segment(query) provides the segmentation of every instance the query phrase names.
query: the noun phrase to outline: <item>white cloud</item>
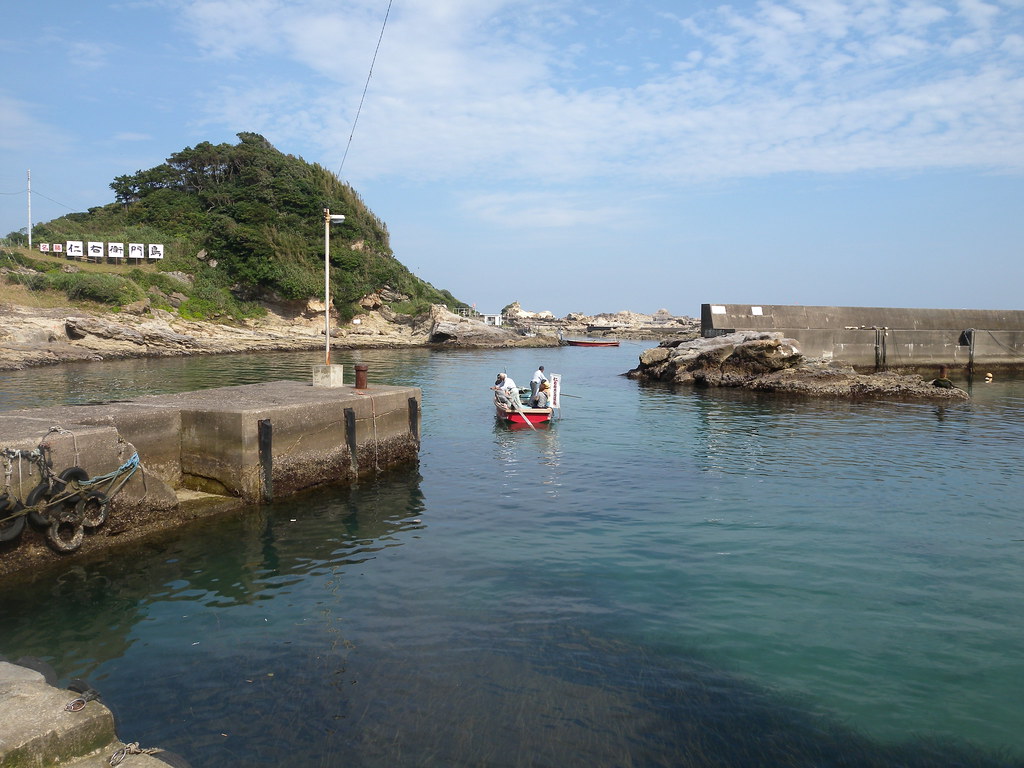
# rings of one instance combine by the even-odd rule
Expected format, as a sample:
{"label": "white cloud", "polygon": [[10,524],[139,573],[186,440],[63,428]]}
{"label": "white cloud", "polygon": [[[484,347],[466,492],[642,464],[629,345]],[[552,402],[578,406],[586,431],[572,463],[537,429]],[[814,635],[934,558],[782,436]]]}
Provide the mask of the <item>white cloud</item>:
{"label": "white cloud", "polygon": [[[992,35],[1001,7],[981,0],[777,0],[747,7],[719,5],[687,17],[631,13],[615,41],[593,36],[621,8],[614,1],[595,6],[601,13],[584,12],[569,4],[415,0],[393,6],[344,173],[356,178],[525,180],[546,184],[591,179],[614,179],[670,185],[713,179],[803,171],[832,173],[861,170],[973,167],[1024,170],[1024,75],[1020,68],[1024,37],[1011,28],[995,43]],[[328,167],[344,153],[383,20],[382,3],[291,2],[215,0],[192,0],[187,11],[199,47],[233,55],[254,69],[247,78],[241,67],[207,104],[207,119],[239,130],[259,128],[273,141],[288,145],[301,138],[321,145]],[[580,79],[596,64],[615,76],[641,78],[625,84]],[[293,69],[266,67],[261,57],[281,54]],[[652,41],[640,58],[628,58],[631,41]],[[554,219],[573,220],[583,213],[568,205]],[[481,216],[507,207],[492,203],[475,206]]]}
{"label": "white cloud", "polygon": [[85,41],[78,41],[67,44],[67,54],[70,64],[73,68],[90,70],[102,68],[107,62],[107,48],[99,44]]}
{"label": "white cloud", "polygon": [[969,23],[978,28],[985,29],[989,29],[1000,12],[1000,8],[996,5],[984,2],[981,0],[959,0],[958,4],[959,8],[959,13],[967,19]]}
{"label": "white cloud", "polygon": [[68,145],[68,137],[63,131],[46,120],[46,118],[60,119],[59,111],[21,101],[0,92],[0,114],[4,115],[0,123],[0,151],[22,153],[39,150],[43,147],[45,152],[50,153],[63,150]]}
{"label": "white cloud", "polygon": [[462,203],[462,207],[480,221],[505,228],[563,228],[603,225],[610,221],[624,221],[634,215],[627,206],[595,206],[593,200],[579,194],[568,198],[562,194],[536,190],[517,194],[481,194],[469,197]]}

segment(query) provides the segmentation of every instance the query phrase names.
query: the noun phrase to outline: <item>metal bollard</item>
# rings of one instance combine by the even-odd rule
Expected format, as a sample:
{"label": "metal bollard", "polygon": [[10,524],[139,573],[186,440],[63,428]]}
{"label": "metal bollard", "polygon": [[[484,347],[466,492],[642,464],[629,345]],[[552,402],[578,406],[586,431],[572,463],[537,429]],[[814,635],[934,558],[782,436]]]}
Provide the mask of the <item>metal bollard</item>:
{"label": "metal bollard", "polygon": [[355,389],[367,389],[367,374],[368,366],[364,364],[355,364]]}

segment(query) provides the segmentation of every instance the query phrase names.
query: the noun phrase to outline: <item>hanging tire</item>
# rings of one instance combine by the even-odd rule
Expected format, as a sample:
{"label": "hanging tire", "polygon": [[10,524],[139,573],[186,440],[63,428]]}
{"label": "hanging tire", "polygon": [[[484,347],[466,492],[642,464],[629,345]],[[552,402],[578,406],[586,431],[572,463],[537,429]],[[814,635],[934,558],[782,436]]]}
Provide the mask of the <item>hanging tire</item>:
{"label": "hanging tire", "polygon": [[[34,488],[29,493],[25,500],[25,506],[30,508],[44,502],[48,501],[50,488],[49,483],[44,479]],[[47,528],[51,525],[51,521],[45,510],[30,509],[28,513],[28,518],[30,523],[39,528]]]}
{"label": "hanging tire", "polygon": [[107,518],[109,499],[105,494],[97,491],[86,491],[84,497],[78,501],[75,509],[86,529],[92,529],[100,527]]}
{"label": "hanging tire", "polygon": [[[23,531],[25,524],[26,516],[20,513],[18,516],[0,522],[0,542],[12,541],[18,537]],[[0,498],[0,518],[4,518],[21,511],[25,507],[18,501],[10,498],[7,494],[3,494]]]}
{"label": "hanging tire", "polygon": [[81,517],[73,508],[62,507],[53,514],[55,518],[47,530],[46,535],[48,542],[55,551],[62,553],[69,553],[75,551],[81,546],[85,533]]}
{"label": "hanging tire", "polygon": [[[81,482],[89,479],[89,473],[80,467],[73,466],[63,470],[54,482],[51,491],[51,497],[64,492],[70,481],[74,481]],[[82,499],[82,493],[75,493],[60,501],[64,504],[73,507]]]}

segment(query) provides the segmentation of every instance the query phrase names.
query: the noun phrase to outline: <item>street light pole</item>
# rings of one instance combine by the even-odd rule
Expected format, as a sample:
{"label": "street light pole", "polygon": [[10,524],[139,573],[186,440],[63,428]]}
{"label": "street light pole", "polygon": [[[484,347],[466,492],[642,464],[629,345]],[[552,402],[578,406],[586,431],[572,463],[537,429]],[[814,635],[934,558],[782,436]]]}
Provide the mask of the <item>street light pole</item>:
{"label": "street light pole", "polygon": [[324,207],[324,230],[325,246],[324,250],[325,272],[325,347],[326,365],[330,365],[330,307],[331,303],[330,296],[330,275],[329,271],[330,253],[330,223],[342,223],[345,219],[345,215],[331,215],[329,209]]}

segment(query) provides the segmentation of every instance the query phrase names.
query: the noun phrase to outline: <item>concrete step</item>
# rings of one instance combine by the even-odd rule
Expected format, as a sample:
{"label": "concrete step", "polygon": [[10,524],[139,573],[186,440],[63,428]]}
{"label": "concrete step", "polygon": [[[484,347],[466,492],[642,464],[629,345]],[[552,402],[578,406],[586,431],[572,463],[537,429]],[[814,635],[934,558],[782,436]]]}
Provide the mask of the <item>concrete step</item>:
{"label": "concrete step", "polygon": [[[79,697],[79,693],[50,685],[43,673],[18,664],[0,661],[0,744],[0,768],[41,768],[45,766],[73,766],[77,768],[110,768],[109,757],[124,744],[116,736],[114,719],[109,709],[98,700],[87,701],[78,711],[67,711],[67,705]],[[167,762],[146,754],[131,754],[119,764],[128,768],[167,768]]]}
{"label": "concrete step", "polygon": [[[111,768],[110,757],[125,745],[119,741],[92,754],[61,765],[61,768]],[[148,754],[128,754],[117,764],[117,768],[169,768],[169,764],[155,756]]]}

